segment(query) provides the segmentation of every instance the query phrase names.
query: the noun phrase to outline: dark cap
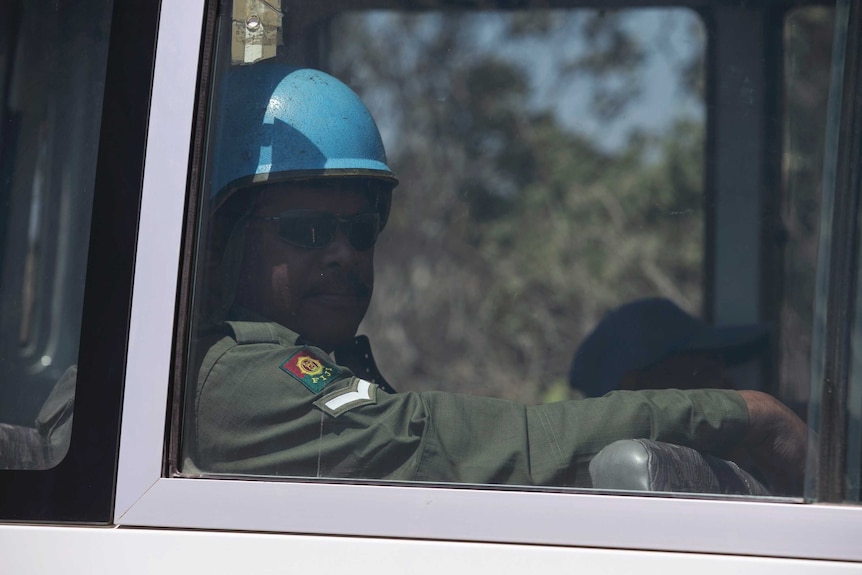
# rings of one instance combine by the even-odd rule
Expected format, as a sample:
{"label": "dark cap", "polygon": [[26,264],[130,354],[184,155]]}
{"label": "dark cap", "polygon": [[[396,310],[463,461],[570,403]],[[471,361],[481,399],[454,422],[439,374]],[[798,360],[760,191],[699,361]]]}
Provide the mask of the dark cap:
{"label": "dark cap", "polygon": [[581,389],[587,397],[597,397],[619,388],[623,377],[628,372],[643,369],[677,353],[705,351],[718,354],[730,365],[745,362],[760,350],[767,340],[768,330],[765,325],[740,325],[714,326],[690,315],[669,300],[662,298],[649,298],[627,303],[608,313],[582,343],[576,353],[569,374],[570,387]]}

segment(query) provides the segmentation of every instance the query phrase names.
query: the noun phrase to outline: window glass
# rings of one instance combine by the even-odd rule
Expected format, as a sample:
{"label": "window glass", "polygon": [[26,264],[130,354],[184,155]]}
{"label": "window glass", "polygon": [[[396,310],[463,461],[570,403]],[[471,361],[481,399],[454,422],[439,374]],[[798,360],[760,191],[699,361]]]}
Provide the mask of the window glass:
{"label": "window glass", "polygon": [[63,459],[69,446],[75,387],[77,358],[99,130],[106,64],[111,2],[93,0],[50,3],[6,2],[0,10],[0,224],[0,469],[41,469],[53,467]]}
{"label": "window glass", "polygon": [[[397,11],[368,3],[345,13],[327,3],[237,2],[222,13],[215,56],[199,228],[181,469],[186,473],[670,491],[757,495],[801,495],[806,426],[770,396],[747,388],[781,391],[772,374],[738,381],[732,369],[773,362],[776,317],[762,315],[714,324],[712,310],[734,293],[749,307],[768,295],[738,279],[766,276],[759,249],[738,239],[760,230],[759,207],[779,205],[780,188],[747,189],[770,178],[740,174],[733,151],[754,149],[756,169],[781,163],[775,135],[762,127],[777,117],[780,73],[737,45],[755,45],[762,54],[778,54],[756,13],[723,8],[709,32],[698,14],[682,8],[628,10],[546,9],[528,2],[519,10],[457,10],[426,2],[422,11]],[[776,416],[792,448],[778,454],[769,448],[777,438]],[[653,453],[660,469],[624,467]]]}
{"label": "window glass", "polygon": [[819,461],[811,463],[819,468],[806,483],[806,490],[814,497],[831,501],[859,503],[862,490],[862,383],[861,375],[862,308],[860,304],[859,209],[860,188],[858,174],[861,133],[859,120],[862,108],[856,95],[859,90],[859,12],[856,5],[842,0],[836,3],[835,47],[831,70],[833,80],[827,110],[826,150],[822,182],[821,258],[828,264],[818,266],[812,357],[812,374],[811,416],[812,426],[819,434]]}
{"label": "window glass", "polygon": [[834,20],[834,7],[813,6],[793,10],[786,16],[784,30],[785,59],[784,96],[786,110],[784,118],[784,151],[782,161],[783,200],[782,205],[782,241],[786,242],[784,257],[784,298],[780,317],[779,396],[801,416],[806,416],[811,369],[810,360],[812,337],[814,292],[818,242],[818,230],[823,168],[823,154],[832,52]]}
{"label": "window glass", "polygon": [[[862,308],[859,291],[862,283],[857,277],[857,292],[855,300],[856,309],[853,319],[852,352],[852,361],[850,369],[850,381],[847,392],[846,416],[847,420],[846,446],[847,450],[846,467],[846,501],[858,503],[862,500],[862,374],[862,329]],[[857,273],[862,267],[857,263]]]}
{"label": "window glass", "polygon": [[[590,10],[408,14],[387,12],[342,15],[333,22],[334,36],[345,40],[334,44],[329,58],[333,73],[353,87],[368,105],[381,128],[390,161],[405,185],[397,187],[392,218],[377,248],[376,294],[363,328],[372,336],[381,369],[405,391],[439,389],[500,397],[531,403],[551,401],[585,392],[569,386],[568,373],[576,346],[609,310],[634,299],[655,296],[669,298],[693,315],[701,315],[703,287],[703,159],[704,137],[703,72],[705,33],[700,19],[690,10],[669,9],[604,12]],[[663,248],[680,236],[688,240],[672,252]]]}

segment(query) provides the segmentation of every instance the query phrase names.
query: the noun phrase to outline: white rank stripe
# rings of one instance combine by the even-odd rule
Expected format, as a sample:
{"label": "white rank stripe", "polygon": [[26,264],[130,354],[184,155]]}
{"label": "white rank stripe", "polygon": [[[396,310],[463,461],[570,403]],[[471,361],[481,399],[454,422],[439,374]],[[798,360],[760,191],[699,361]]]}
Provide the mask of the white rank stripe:
{"label": "white rank stripe", "polygon": [[357,383],[357,387],[356,391],[351,391],[340,395],[325,402],[325,407],[333,411],[336,411],[352,403],[359,401],[371,400],[371,383],[360,378]]}

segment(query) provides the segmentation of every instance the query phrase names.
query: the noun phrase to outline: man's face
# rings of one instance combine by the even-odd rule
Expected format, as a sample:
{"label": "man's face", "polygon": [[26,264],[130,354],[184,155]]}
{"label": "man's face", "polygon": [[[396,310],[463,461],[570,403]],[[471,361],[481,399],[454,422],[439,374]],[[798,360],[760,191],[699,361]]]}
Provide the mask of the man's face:
{"label": "man's face", "polygon": [[310,342],[328,351],[351,340],[369,305],[373,287],[373,248],[358,251],[352,244],[340,228],[333,241],[324,247],[304,248],[288,243],[279,236],[277,222],[260,218],[272,217],[291,210],[318,210],[343,218],[373,210],[367,194],[357,189],[354,184],[336,182],[325,188],[300,182],[270,185],[257,198],[248,221],[243,262],[236,300],[241,305],[289,328]]}

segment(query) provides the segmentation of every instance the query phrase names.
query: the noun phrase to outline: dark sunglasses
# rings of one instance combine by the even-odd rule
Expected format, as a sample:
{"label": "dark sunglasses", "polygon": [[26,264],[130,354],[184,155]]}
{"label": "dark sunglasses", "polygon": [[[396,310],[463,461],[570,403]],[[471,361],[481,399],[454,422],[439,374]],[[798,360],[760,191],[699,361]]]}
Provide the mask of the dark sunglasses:
{"label": "dark sunglasses", "polygon": [[369,250],[375,243],[380,231],[380,215],[376,212],[360,213],[350,217],[342,218],[327,212],[312,210],[292,210],[283,212],[277,216],[254,216],[253,219],[278,222],[278,235],[288,243],[304,248],[324,248],[334,240],[339,229],[343,231],[354,248],[359,251]]}

